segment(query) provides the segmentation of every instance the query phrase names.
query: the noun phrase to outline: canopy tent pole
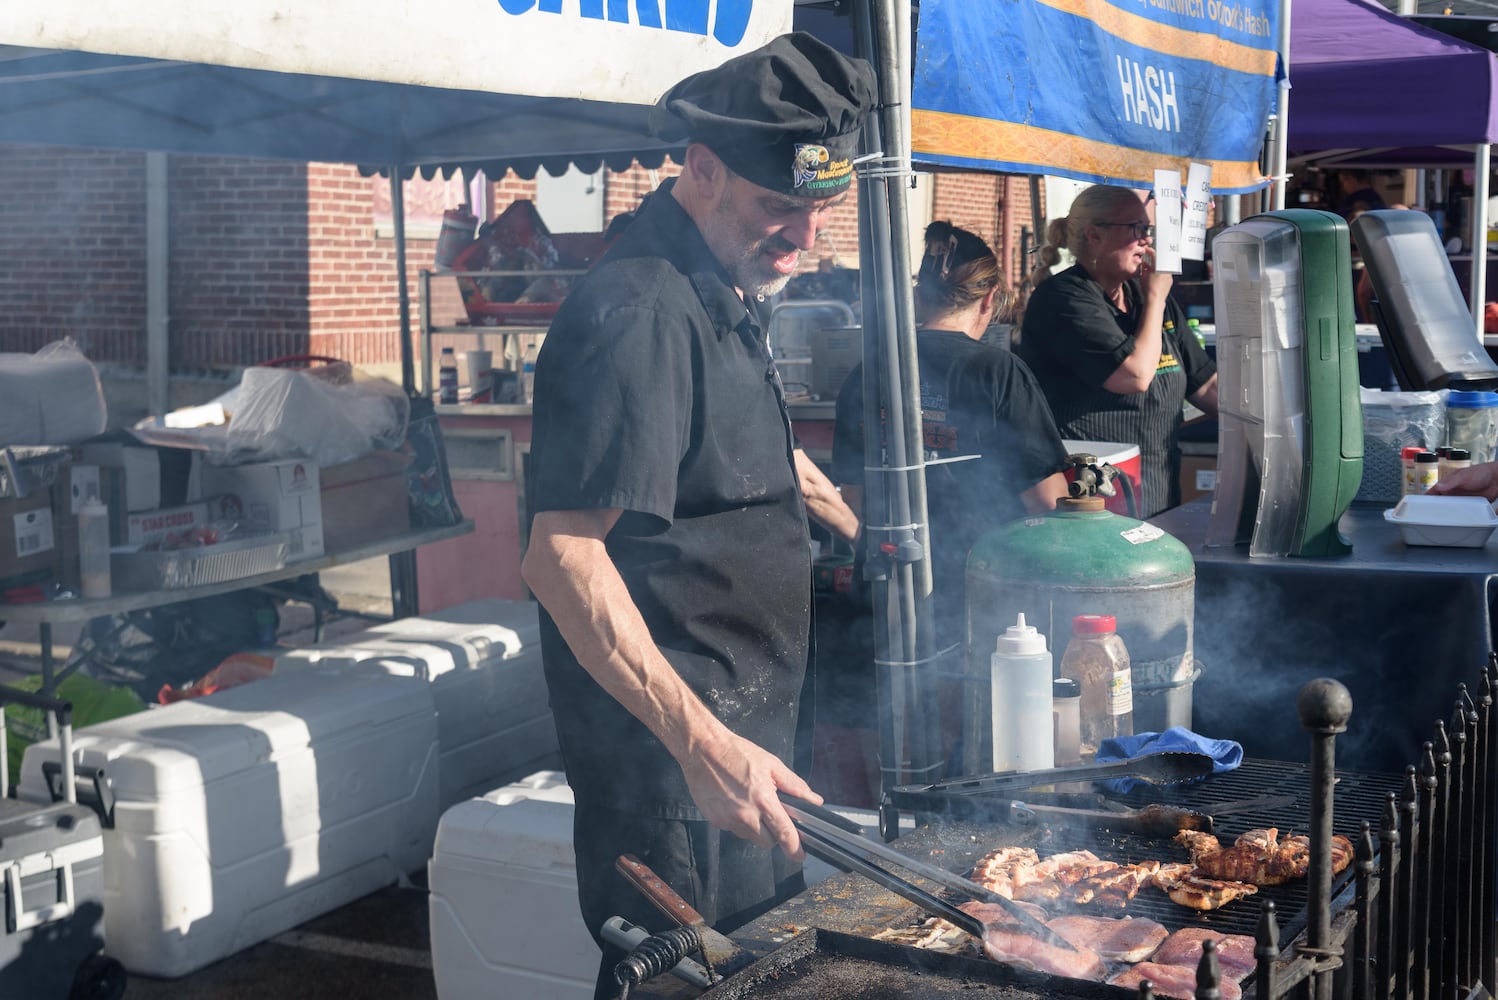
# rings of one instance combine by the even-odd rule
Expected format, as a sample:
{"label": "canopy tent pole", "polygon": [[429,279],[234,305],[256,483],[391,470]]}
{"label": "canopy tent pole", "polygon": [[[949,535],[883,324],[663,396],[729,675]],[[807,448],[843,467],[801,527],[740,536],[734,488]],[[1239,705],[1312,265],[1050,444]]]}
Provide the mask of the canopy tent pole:
{"label": "canopy tent pole", "polygon": [[1272,129],[1272,158],[1270,162],[1271,174],[1271,208],[1276,211],[1285,209],[1288,168],[1287,157],[1288,135],[1288,117],[1290,93],[1291,0],[1281,0],[1277,42],[1277,51],[1280,62],[1280,75],[1277,81],[1277,95],[1276,112]]}
{"label": "canopy tent pole", "polygon": [[[415,397],[415,368],[410,326],[410,295],[407,275],[405,215],[404,211],[403,168],[399,165],[391,165],[389,172],[399,309],[399,333],[403,389],[409,397]],[[416,554],[413,549],[389,555],[392,616],[397,619],[414,616],[419,613],[419,600],[417,588]]]}
{"label": "canopy tent pole", "polygon": [[1491,145],[1481,144],[1474,147],[1474,165],[1471,222],[1471,263],[1469,298],[1477,336],[1480,344],[1484,333],[1484,308],[1487,297],[1486,292],[1488,205],[1490,193],[1489,174],[1491,166]]}
{"label": "canopy tent pole", "polygon": [[864,344],[865,512],[866,576],[873,585],[875,668],[880,720],[881,778],[886,789],[895,784],[933,780],[940,776],[939,733],[936,725],[930,565],[906,199],[910,170],[906,136],[901,127],[903,98],[902,74],[908,69],[898,40],[901,0],[863,0],[853,11],[858,52],[875,64],[880,108],[867,124],[862,143],[867,154],[881,154],[859,168],[859,200]]}
{"label": "canopy tent pole", "polygon": [[145,156],[146,180],[146,293],[147,297],[146,350],[147,413],[151,416],[164,416],[170,409],[170,247],[168,157],[164,152],[147,152]]}

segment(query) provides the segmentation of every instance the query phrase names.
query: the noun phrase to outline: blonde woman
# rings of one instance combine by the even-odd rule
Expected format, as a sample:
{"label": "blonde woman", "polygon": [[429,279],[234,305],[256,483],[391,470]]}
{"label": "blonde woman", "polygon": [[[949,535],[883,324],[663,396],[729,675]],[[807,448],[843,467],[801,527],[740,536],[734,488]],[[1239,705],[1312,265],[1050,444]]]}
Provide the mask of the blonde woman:
{"label": "blonde woman", "polygon": [[[1144,481],[1139,516],[1148,517],[1180,503],[1178,435],[1186,399],[1208,414],[1217,413],[1217,368],[1187,328],[1185,315],[1169,295],[1174,276],[1153,270],[1153,226],[1147,203],[1128,188],[1094,185],[1077,196],[1067,217],[1050,221],[1041,255],[1042,265],[1024,315],[1019,353],[1037,377],[1064,438],[1138,444],[1141,454]],[[1069,249],[1078,263],[1054,276],[1045,276],[1059,258],[1058,247]]]}

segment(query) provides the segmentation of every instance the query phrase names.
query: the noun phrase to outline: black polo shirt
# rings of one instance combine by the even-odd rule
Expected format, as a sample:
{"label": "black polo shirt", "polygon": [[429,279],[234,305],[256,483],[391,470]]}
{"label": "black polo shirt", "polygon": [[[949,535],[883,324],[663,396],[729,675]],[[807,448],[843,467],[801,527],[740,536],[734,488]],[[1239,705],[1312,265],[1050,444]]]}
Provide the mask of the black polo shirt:
{"label": "black polo shirt", "polygon": [[[728,727],[790,763],[798,699],[807,659],[811,571],[806,516],[793,465],[790,423],[762,327],[738,295],[688,215],[665,187],[566,298],[550,327],[537,363],[528,493],[532,511],[622,508],[623,513],[605,544],[660,649],[681,677]],[[698,819],[679,767],[656,738],[583,671],[543,608],[541,650],[570,785],[580,793],[618,808],[647,810],[664,817]]]}
{"label": "black polo shirt", "polygon": [[1144,496],[1139,510],[1145,518],[1180,503],[1178,431],[1184,421],[1183,402],[1210,380],[1217,368],[1188,329],[1184,313],[1172,298],[1166,304],[1160,361],[1147,392],[1115,395],[1102,385],[1132,352],[1144,298],[1137,280],[1124,283],[1128,311],[1118,310],[1080,264],[1044,280],[1032,293],[1025,313],[1018,352],[1036,375],[1062,435],[1071,439],[1138,444],[1141,452]]}
{"label": "black polo shirt", "polygon": [[[981,534],[1026,513],[1020,494],[1065,467],[1067,454],[1037,382],[1024,363],[1010,353],[981,343],[956,330],[919,330],[917,346],[935,603],[940,635],[946,642],[961,639],[965,623],[965,573],[968,551]],[[861,365],[852,371],[838,394],[832,461],[834,479],[843,484],[864,485],[863,376]]]}

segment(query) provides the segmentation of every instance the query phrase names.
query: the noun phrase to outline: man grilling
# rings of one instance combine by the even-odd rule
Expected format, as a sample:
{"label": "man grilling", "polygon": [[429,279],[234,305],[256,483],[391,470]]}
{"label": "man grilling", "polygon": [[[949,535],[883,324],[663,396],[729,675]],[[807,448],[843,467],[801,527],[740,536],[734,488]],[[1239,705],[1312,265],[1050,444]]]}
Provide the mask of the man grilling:
{"label": "man grilling", "polygon": [[[767,349],[765,300],[784,286],[850,186],[857,136],[875,95],[872,70],[799,32],[678,83],[657,103],[651,126],[662,139],[688,139],[681,177],[667,182],[558,310],[537,363],[530,471],[532,523],[522,574],[540,603],[543,658],[566,771],[576,799],[575,838],[581,912],[594,935],[612,914],[658,928],[662,920],[612,866],[620,853],[636,854],[715,926],[733,927],[801,888],[799,838],[776,793],[821,800],[789,767],[808,642],[811,576],[806,514],[794,467],[793,441],[781,383]],[[605,946],[596,997],[614,995],[612,968],[621,955]]]}

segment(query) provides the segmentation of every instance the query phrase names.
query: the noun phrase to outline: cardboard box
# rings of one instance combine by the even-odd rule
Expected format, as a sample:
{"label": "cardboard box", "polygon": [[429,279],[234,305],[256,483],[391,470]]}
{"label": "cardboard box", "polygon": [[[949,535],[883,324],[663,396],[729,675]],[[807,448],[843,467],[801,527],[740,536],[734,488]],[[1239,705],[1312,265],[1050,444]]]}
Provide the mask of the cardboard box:
{"label": "cardboard box", "polygon": [[320,556],[325,552],[319,469],[314,461],[300,459],[222,467],[201,463],[196,473],[199,495],[193,498],[218,497],[217,505],[209,510],[211,519],[235,520],[248,532],[284,534],[291,537],[290,562]]}
{"label": "cardboard box", "polygon": [[125,529],[122,537],[113,540],[116,545],[139,546],[163,540],[168,535],[181,535],[198,528],[206,527],[212,520],[211,511],[219,506],[217,497],[210,501],[198,501],[180,506],[133,513],[125,515]]}
{"label": "cardboard box", "polygon": [[324,546],[327,552],[342,552],[368,543],[402,534],[410,530],[410,511],[406,470],[412,459],[409,455],[390,451],[376,451],[355,460],[319,470]]}
{"label": "cardboard box", "polygon": [[100,496],[110,509],[122,513],[156,509],[163,505],[161,486],[161,464],[155,448],[129,446],[122,443],[86,443],[81,449],[82,463],[100,467],[104,489]]}
{"label": "cardboard box", "polygon": [[44,585],[55,582],[60,553],[58,534],[53,515],[51,488],[34,492],[27,497],[0,500],[0,586],[19,587],[35,584]]}
{"label": "cardboard box", "polygon": [[1184,454],[1182,458],[1180,480],[1182,504],[1214,492],[1217,475],[1217,456]]}

